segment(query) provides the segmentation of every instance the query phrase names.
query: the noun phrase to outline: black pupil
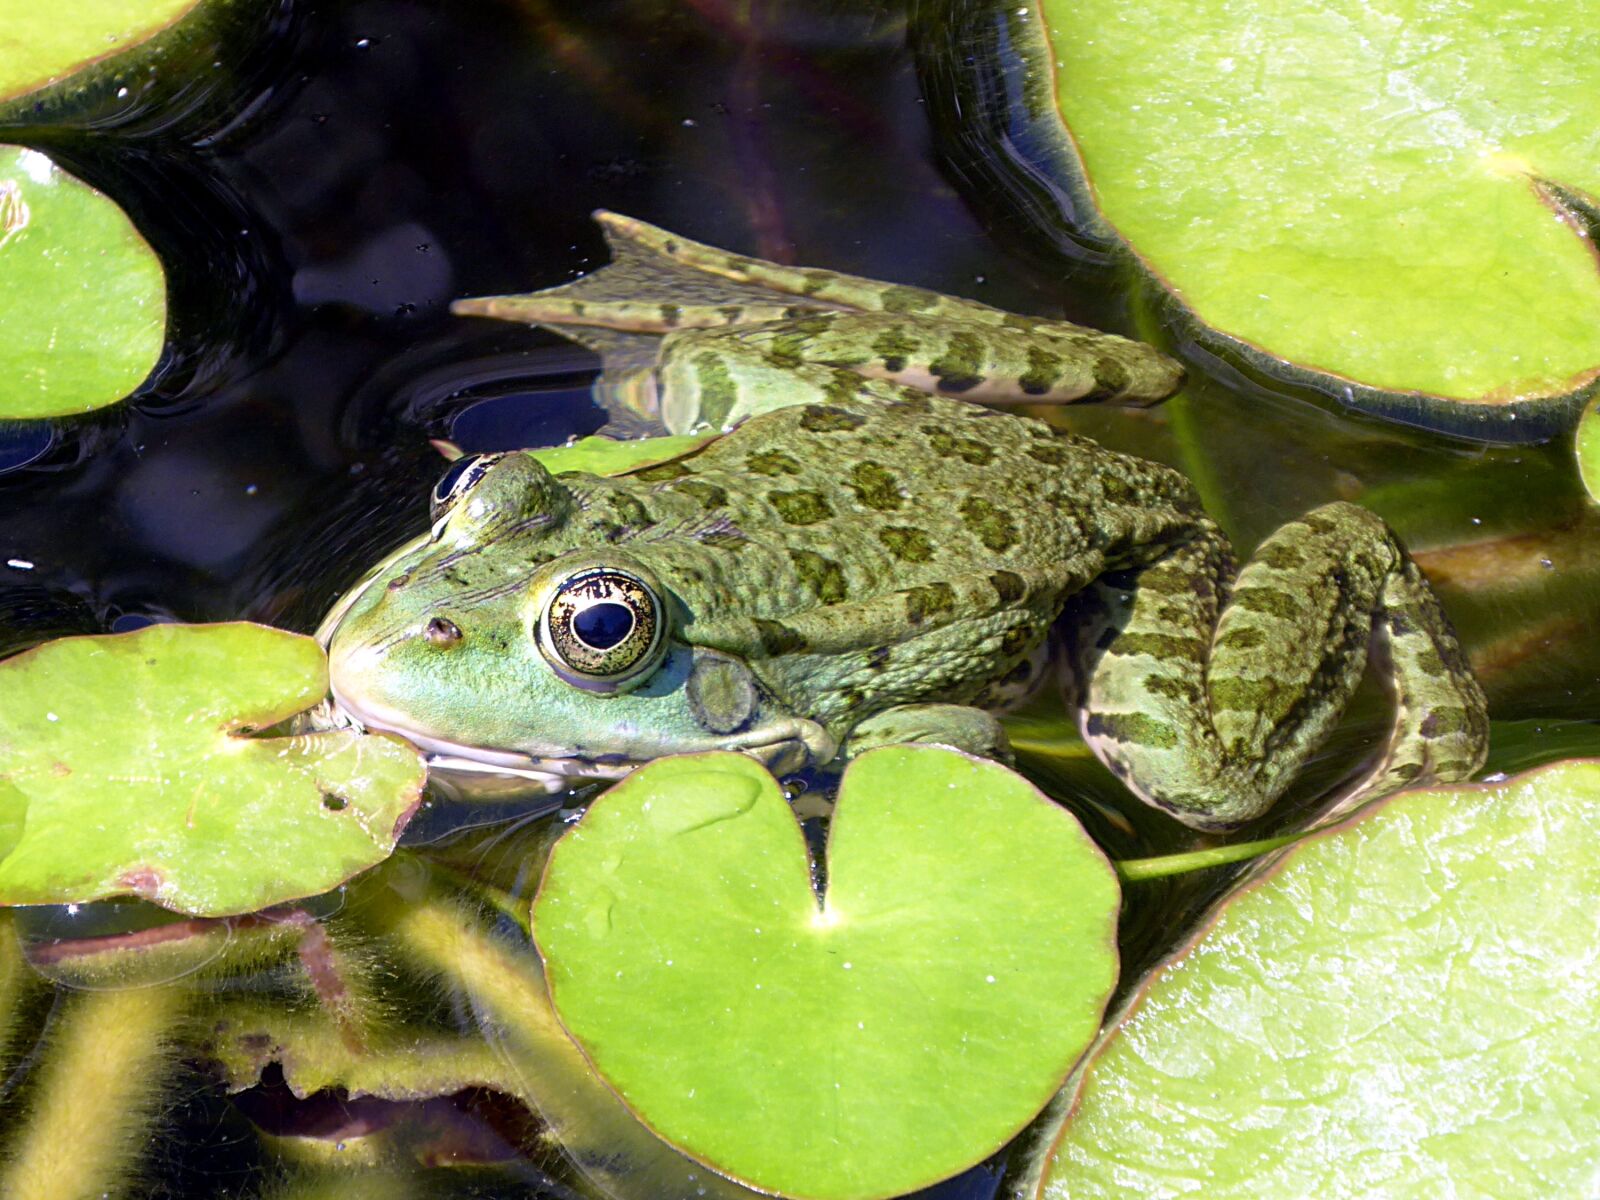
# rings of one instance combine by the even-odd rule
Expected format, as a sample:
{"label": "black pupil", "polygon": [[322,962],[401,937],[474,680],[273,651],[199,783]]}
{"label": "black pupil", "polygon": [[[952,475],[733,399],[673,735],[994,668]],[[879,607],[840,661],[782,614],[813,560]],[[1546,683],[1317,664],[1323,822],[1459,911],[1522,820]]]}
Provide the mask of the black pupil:
{"label": "black pupil", "polygon": [[587,645],[598,650],[607,650],[617,645],[628,635],[634,624],[633,614],[626,605],[615,602],[601,602],[584,609],[577,613],[573,619],[574,632]]}
{"label": "black pupil", "polygon": [[453,489],[471,467],[476,464],[481,456],[477,455],[467,455],[456,460],[439,480],[434,490],[433,498],[435,504],[442,504],[448,500]]}

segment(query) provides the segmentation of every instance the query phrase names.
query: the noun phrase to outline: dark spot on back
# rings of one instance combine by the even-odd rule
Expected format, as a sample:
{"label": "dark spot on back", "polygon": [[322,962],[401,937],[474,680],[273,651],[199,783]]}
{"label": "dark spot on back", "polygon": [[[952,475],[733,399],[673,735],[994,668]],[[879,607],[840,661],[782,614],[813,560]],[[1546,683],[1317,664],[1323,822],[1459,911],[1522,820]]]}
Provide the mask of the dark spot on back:
{"label": "dark spot on back", "polygon": [[781,475],[794,475],[800,473],[802,465],[795,459],[782,451],[770,450],[754,453],[747,457],[746,466],[754,474],[770,477]]}
{"label": "dark spot on back", "polygon": [[832,511],[825,498],[820,493],[810,490],[778,491],[769,494],[768,500],[782,521],[790,525],[805,526],[815,524],[832,516]]}
{"label": "dark spot on back", "polygon": [[[803,408],[799,423],[801,428],[809,432],[822,433],[852,431],[866,423],[866,417],[843,409],[822,405],[808,405]],[[855,384],[852,380],[850,390],[854,390]]]}
{"label": "dark spot on back", "polygon": [[892,555],[900,561],[921,563],[930,561],[934,556],[935,550],[931,541],[923,531],[915,528],[890,526],[879,531],[879,538]]}
{"label": "dark spot on back", "polygon": [[993,460],[994,452],[987,444],[975,438],[959,437],[938,425],[927,425],[922,428],[931,449],[942,457],[959,457],[972,465],[986,465]]}
{"label": "dark spot on back", "polygon": [[691,480],[673,484],[673,490],[697,500],[705,510],[712,511],[726,508],[728,498],[727,493],[722,487],[699,480]]}
{"label": "dark spot on back", "polygon": [[836,604],[848,597],[848,587],[842,567],[838,563],[810,550],[791,550],[790,556],[801,581],[822,604]]}
{"label": "dark spot on back", "polygon": [[897,478],[882,466],[871,462],[862,462],[851,469],[848,485],[855,494],[859,502],[865,506],[880,511],[894,511],[901,507],[903,499]]}
{"label": "dark spot on back", "polygon": [[986,548],[997,553],[1009,550],[1017,544],[1019,536],[1015,523],[1007,512],[982,497],[968,497],[959,507],[960,515],[968,528]]}

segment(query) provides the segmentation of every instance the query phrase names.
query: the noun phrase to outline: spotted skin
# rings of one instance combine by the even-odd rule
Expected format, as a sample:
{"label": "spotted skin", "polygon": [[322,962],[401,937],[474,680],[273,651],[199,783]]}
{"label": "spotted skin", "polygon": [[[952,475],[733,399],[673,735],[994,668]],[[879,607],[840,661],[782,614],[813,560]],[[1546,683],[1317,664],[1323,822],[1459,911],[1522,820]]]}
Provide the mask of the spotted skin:
{"label": "spotted skin", "polygon": [[[802,721],[820,727],[809,748],[822,756],[882,742],[886,730],[923,729],[945,707],[985,702],[1038,651],[1065,608],[1087,741],[1139,795],[1198,828],[1227,828],[1265,811],[1328,732],[1358,681],[1374,631],[1387,642],[1400,714],[1384,760],[1366,787],[1467,775],[1482,761],[1483,701],[1431,592],[1379,519],[1349,504],[1324,507],[1277,532],[1236,578],[1227,545],[1180,474],[1022,419],[939,398],[902,405],[893,384],[873,383],[889,393],[846,402],[854,421],[818,420],[820,406],[799,404],[754,418],[691,457],[622,477],[549,476],[528,456],[514,455],[490,469],[443,522],[438,539],[392,567],[347,615],[332,641],[335,687],[405,716],[400,731],[537,755],[570,750],[635,758],[720,744],[736,730],[706,727],[702,700],[660,721],[648,709],[672,702],[671,687],[600,699],[554,685],[524,633],[540,583],[607,560],[647,570],[671,599],[672,635],[688,656],[709,655],[719,673],[715,693],[759,697],[737,707],[758,725]],[[991,723],[974,717],[945,725],[942,739],[996,752]],[[900,507],[864,502],[857,482],[866,463],[892,476]],[[934,447],[939,431],[981,439],[994,457],[981,465]],[[433,620],[449,620],[462,637],[441,648],[424,634]],[[690,698],[712,693],[689,672],[676,688]],[[783,460],[778,474],[752,473],[750,462]],[[1032,452],[1043,445],[1065,451],[1047,464]],[[729,662],[749,673],[730,681]],[[629,514],[617,533],[608,517]]]}
{"label": "spotted skin", "polygon": [[1145,568],[1100,580],[1078,603],[1072,668],[1079,682],[1080,727],[1091,748],[1143,798],[1199,828],[1226,829],[1266,812],[1330,733],[1362,678],[1374,638],[1386,650],[1395,708],[1394,726],[1379,757],[1323,814],[1331,819],[1365,798],[1419,780],[1465,778],[1480,767],[1488,738],[1484,700],[1432,591],[1381,520],[1358,506],[1336,502],[1276,530],[1237,576],[1227,543],[1215,529],[1204,529]]}
{"label": "spotted skin", "polygon": [[[1062,644],[1086,741],[1137,795],[1199,829],[1228,829],[1267,811],[1344,711],[1374,644],[1386,652],[1397,717],[1378,762],[1341,803],[1408,781],[1465,778],[1482,763],[1486,742],[1484,699],[1429,587],[1379,518],[1348,503],[1318,509],[1276,531],[1242,570],[1181,474],[951,395],[978,388],[940,386],[971,372],[1045,370],[1036,323],[996,313],[979,341],[964,341],[969,301],[750,260],[673,239],[663,255],[711,255],[727,277],[865,311],[809,312],[743,327],[731,304],[712,317],[689,302],[677,306],[654,368],[662,408],[707,411],[717,389],[732,388],[729,412],[748,413],[730,432],[675,460],[617,477],[551,476],[529,455],[511,454],[484,470],[436,525],[432,540],[396,556],[345,609],[329,645],[334,694],[364,722],[461,753],[616,767],[672,752],[740,747],[778,769],[825,763],[886,741],[917,737],[1003,757],[1007,752],[992,713],[1044,677],[1049,647]],[[661,597],[667,630],[662,657],[616,694],[597,695],[559,677],[530,635],[561,581],[598,566],[635,574]],[[583,301],[588,321],[634,319],[637,303]],[[460,636],[427,636],[444,622]]]}

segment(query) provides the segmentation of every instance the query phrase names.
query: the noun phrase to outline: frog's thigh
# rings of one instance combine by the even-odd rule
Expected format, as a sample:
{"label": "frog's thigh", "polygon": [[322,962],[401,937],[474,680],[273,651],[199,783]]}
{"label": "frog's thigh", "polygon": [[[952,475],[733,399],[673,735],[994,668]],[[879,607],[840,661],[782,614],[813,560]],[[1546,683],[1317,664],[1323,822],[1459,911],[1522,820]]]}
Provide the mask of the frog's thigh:
{"label": "frog's thigh", "polygon": [[1108,630],[1080,652],[1084,735],[1097,752],[1141,796],[1198,828],[1225,828],[1251,819],[1270,807],[1337,722],[1361,678],[1374,629],[1389,645],[1397,709],[1394,727],[1376,765],[1348,799],[1418,779],[1464,778],[1480,765],[1486,744],[1485,703],[1436,599],[1380,518],[1353,505],[1334,503],[1274,532],[1240,574],[1225,609],[1219,610],[1230,572],[1222,536],[1211,529],[1139,573],[1127,604],[1110,616]]}
{"label": "frog's thigh", "polygon": [[[800,351],[777,353],[744,339],[745,330],[693,330],[678,332],[664,338],[657,362],[656,376],[662,421],[673,434],[708,428],[730,428],[755,415],[793,406],[875,399],[887,404],[921,398],[919,393],[888,380],[865,377],[848,367],[804,360]],[[753,327],[760,330],[789,329],[804,322],[785,322]],[[802,330],[792,335],[798,339],[805,337]],[[827,321],[828,314],[810,320]]]}
{"label": "frog's thigh", "polygon": [[999,720],[990,713],[973,707],[949,704],[911,704],[886,709],[859,723],[852,729],[845,747],[845,757],[852,757],[875,747],[911,743],[931,743],[949,746],[984,757],[1010,763],[1012,755],[1008,738]]}

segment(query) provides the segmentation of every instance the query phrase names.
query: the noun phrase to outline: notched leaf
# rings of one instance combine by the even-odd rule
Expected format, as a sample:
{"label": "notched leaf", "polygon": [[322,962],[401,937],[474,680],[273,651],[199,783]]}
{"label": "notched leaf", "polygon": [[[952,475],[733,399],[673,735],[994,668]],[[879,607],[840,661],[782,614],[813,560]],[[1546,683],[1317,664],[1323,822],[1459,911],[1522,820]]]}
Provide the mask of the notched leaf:
{"label": "notched leaf", "polygon": [[802,830],[771,774],[742,754],[695,755],[656,760],[605,793],[551,852],[533,911],[533,928],[557,1014],[596,1069],[642,1122],[676,1148],[744,1185],[789,1196],[852,1200],[899,1195],[956,1173],[986,1158],[1034,1116],[1093,1035],[1116,976],[1117,885],[1112,869],[1072,817],[1007,768],[939,747],[887,747],[861,755],[847,770],[829,834],[826,896],[819,906]]}
{"label": "notched leaf", "polygon": [[156,365],[164,344],[167,302],[165,276],[157,256],[121,209],[108,198],[59,168],[41,151],[0,144],[0,380],[0,418],[42,418],[86,412],[115,403],[133,392]]}
{"label": "notched leaf", "polygon": [[419,753],[396,737],[340,731],[285,737],[242,736],[244,730],[268,728],[319,701],[327,688],[323,651],[312,639],[246,623],[206,626],[158,625],[127,634],[60,639],[0,663],[0,851],[0,904],[62,904],[130,894],[182,912],[209,917],[244,913],[327,890],[386,857],[420,799],[425,772]]}
{"label": "notched leaf", "polygon": [[1566,425],[1600,373],[1600,269],[1591,237],[1600,189],[1600,102],[1589,69],[1600,46],[1590,13],[1560,0],[1532,0],[1513,9],[1489,4],[1420,5],[1408,0],[1333,0],[1312,6],[1208,5],[1172,0],[1131,8],[1112,0],[1043,0],[1020,10],[995,2],[970,28],[996,42],[987,55],[947,37],[966,58],[961,127],[975,137],[990,128],[1008,133],[1000,156],[1024,146],[1021,170],[1043,171],[1070,200],[1060,209],[1079,237],[1129,258],[1185,332],[1247,371],[1411,423],[1497,440],[1542,440]]}
{"label": "notched leaf", "polygon": [[1600,761],[1580,760],[1543,767],[1497,784],[1423,789],[1392,796],[1338,827],[1308,838],[1220,905],[1198,937],[1144,981],[1068,1086],[1023,1194],[1056,1200],[1153,1195],[1257,1196],[1464,1195],[1535,1197],[1583,1194],[1593,1186],[1593,1146],[1563,1131],[1592,1128],[1600,1117],[1600,1021],[1592,998],[1600,985],[1600,865]]}

